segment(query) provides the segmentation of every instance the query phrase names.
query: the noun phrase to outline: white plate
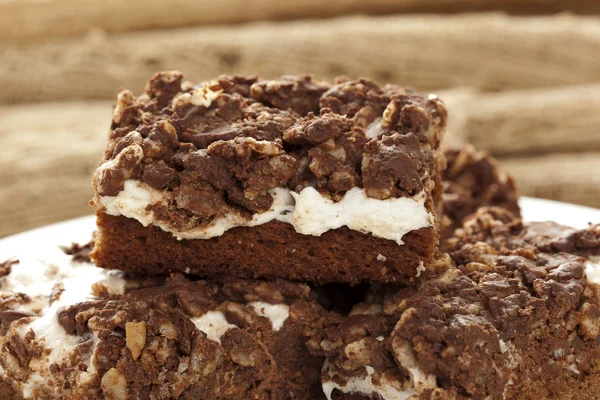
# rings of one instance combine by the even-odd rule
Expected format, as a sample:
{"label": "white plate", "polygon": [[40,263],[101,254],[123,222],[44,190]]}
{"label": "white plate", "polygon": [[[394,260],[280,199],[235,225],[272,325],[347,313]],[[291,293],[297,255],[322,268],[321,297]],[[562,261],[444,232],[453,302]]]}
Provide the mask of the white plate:
{"label": "white plate", "polygon": [[[57,245],[69,245],[73,242],[80,243],[86,243],[90,239],[95,226],[95,216],[88,216],[50,225],[25,232],[0,240],[0,262],[14,257],[18,258],[19,254],[26,254],[31,251],[38,252],[42,250],[56,250]],[[576,228],[584,228],[590,223],[600,223],[600,209],[586,207],[570,204],[534,198],[522,197],[520,201],[524,221],[542,221],[549,220]]]}

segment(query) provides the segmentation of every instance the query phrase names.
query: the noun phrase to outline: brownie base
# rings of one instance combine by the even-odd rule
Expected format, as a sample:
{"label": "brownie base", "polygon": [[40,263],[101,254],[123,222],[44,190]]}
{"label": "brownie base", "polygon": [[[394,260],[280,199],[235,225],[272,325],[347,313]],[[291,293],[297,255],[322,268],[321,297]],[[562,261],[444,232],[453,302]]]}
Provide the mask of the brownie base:
{"label": "brownie base", "polygon": [[206,276],[226,276],[252,278],[279,278],[320,283],[339,282],[357,284],[364,281],[414,284],[427,276],[428,270],[419,273],[417,269],[421,262],[426,267],[433,265],[436,253],[437,233],[432,227],[411,231],[403,237],[404,245],[385,239],[377,238],[345,227],[327,232],[320,237],[297,234],[291,225],[276,221],[253,227],[240,227],[231,229],[221,236],[209,239],[177,240],[172,234],[152,225],[145,227],[136,220],[120,216],[113,216],[100,213],[97,217],[98,231],[95,240],[95,247],[91,255],[98,267],[153,274],[163,274],[178,272]]}

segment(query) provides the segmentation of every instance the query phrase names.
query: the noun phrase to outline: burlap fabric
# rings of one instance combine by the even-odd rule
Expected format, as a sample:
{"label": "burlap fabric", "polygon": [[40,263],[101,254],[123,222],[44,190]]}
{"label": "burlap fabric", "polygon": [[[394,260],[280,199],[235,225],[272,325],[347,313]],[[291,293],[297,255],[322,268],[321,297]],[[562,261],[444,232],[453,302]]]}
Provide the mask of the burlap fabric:
{"label": "burlap fabric", "polygon": [[[436,92],[447,102],[450,110],[449,144],[469,142],[492,151],[515,174],[524,194],[557,199],[600,207],[600,62],[600,18],[569,15],[518,17],[495,14],[436,16],[345,17],[337,19],[251,24],[233,27],[206,27],[138,32],[108,33],[96,30],[83,36],[31,41],[24,34],[13,40],[0,41],[0,120],[0,236],[56,221],[90,213],[87,202],[91,196],[89,179],[101,156],[110,119],[111,106],[118,87],[125,86],[140,92],[146,79],[157,69],[181,69],[189,79],[198,80],[232,72],[255,73],[269,78],[285,73],[311,72],[329,80],[336,75],[369,76],[381,82],[394,82]],[[77,30],[52,34],[74,34]],[[0,10],[11,2],[0,3]]]}

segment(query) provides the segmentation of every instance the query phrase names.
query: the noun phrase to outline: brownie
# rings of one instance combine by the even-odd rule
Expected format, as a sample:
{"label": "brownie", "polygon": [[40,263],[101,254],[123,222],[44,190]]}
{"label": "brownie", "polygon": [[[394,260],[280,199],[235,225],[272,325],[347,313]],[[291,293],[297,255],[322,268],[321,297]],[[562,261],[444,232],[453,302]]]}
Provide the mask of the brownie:
{"label": "brownie", "polygon": [[184,80],[181,72],[160,72],[150,79],[142,96],[123,89],[117,99],[103,162],[93,176],[95,196],[91,203],[98,217],[98,233],[92,257],[99,267],[151,273],[184,272],[206,276],[221,276],[282,278],[319,282],[419,282],[436,259],[439,238],[439,212],[442,192],[441,171],[445,164],[439,145],[448,119],[444,105],[435,95],[424,96],[412,90],[392,85],[381,86],[367,79],[351,80],[342,77],[332,84],[304,76],[284,76],[277,80],[260,80],[255,77],[225,76],[195,85]]}
{"label": "brownie", "polygon": [[456,228],[460,227],[463,220],[481,207],[493,206],[503,208],[518,216],[520,215],[520,208],[518,204],[519,195],[513,178],[506,172],[502,170],[497,161],[487,152],[475,149],[472,145],[466,145],[460,148],[445,149],[444,154],[447,161],[447,167],[443,172],[443,202],[442,237],[449,237]]}
{"label": "brownie", "polygon": [[320,380],[323,357],[310,354],[305,344],[309,330],[328,313],[317,302],[317,295],[305,284],[280,280],[258,281],[235,279],[197,280],[177,274],[166,277],[151,277],[99,269],[89,263],[73,261],[66,254],[38,260],[35,255],[24,255],[17,264],[14,260],[4,265],[5,275],[0,279],[2,298],[0,305],[0,382],[10,382],[13,389],[0,385],[0,395],[7,393],[17,398],[55,399],[245,399],[323,399]]}
{"label": "brownie", "polygon": [[504,209],[481,209],[476,217],[468,218],[451,253],[453,261],[446,271],[416,287],[374,286],[363,303],[356,305],[347,317],[329,316],[314,329],[308,345],[313,354],[327,357],[322,374],[323,389],[328,399],[552,399],[595,399],[600,388],[600,273],[600,230],[597,226],[567,234],[572,245],[560,248],[547,244],[562,242],[565,236],[555,225],[546,232],[541,224],[524,224]]}

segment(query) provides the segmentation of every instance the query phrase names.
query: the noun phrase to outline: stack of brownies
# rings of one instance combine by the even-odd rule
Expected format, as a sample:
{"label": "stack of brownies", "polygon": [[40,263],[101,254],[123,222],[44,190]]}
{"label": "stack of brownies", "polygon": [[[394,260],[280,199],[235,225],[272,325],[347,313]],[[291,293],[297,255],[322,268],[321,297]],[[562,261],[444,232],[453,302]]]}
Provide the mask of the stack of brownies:
{"label": "stack of brownies", "polygon": [[71,247],[41,259],[36,253],[0,264],[0,374],[13,398],[56,399],[370,399],[374,400],[437,399],[594,399],[600,389],[600,225],[579,231],[548,222],[522,224],[513,179],[499,171],[494,160],[470,147],[442,152],[440,145],[448,115],[440,99],[392,85],[380,86],[369,80],[339,79],[334,85],[301,75],[266,81],[245,77],[225,77],[195,85],[176,72],[162,72],[150,79],[141,97],[122,89],[115,107],[104,161],[93,176],[97,228],[92,245]]}

